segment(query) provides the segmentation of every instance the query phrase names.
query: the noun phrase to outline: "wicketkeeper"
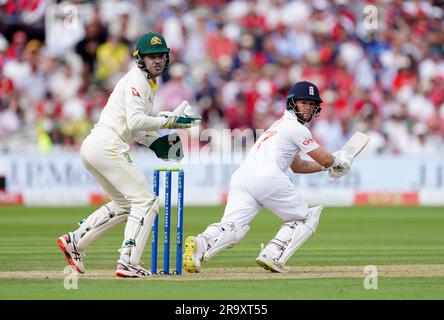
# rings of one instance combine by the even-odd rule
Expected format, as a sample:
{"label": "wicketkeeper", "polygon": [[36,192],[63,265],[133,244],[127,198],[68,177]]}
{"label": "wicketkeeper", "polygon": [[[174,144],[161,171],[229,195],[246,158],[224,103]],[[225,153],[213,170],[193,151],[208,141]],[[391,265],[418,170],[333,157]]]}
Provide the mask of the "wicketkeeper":
{"label": "wicketkeeper", "polygon": [[[209,225],[201,235],[188,237],[185,242],[184,267],[188,272],[200,272],[202,261],[206,261],[224,249],[232,247],[241,241],[250,228],[250,223],[263,206],[284,221],[280,229],[272,240],[260,252],[255,261],[265,269],[275,272],[286,272],[290,269],[284,265],[288,260],[303,243],[315,233],[323,206],[309,208],[306,201],[295,187],[286,173],[290,167],[294,173],[306,174],[328,170],[330,176],[337,178],[347,174],[351,166],[352,160],[343,150],[332,154],[318,145],[305,125],[320,114],[322,101],[316,84],[305,81],[292,85],[286,101],[286,109],[283,117],[275,122],[258,140],[250,151],[246,159],[233,175],[231,180],[227,203],[224,214],[220,222]],[[301,160],[300,153],[309,155],[314,161]]]}
{"label": "wicketkeeper", "polygon": [[158,157],[163,159],[178,160],[183,157],[180,139],[176,132],[161,138],[155,131],[161,129],[175,129],[188,128],[194,124],[194,120],[186,115],[190,107],[185,101],[172,112],[164,112],[156,116],[152,113],[154,94],[158,87],[156,79],[167,68],[170,61],[169,49],[162,35],[154,33],[147,33],[138,40],[134,54],[136,65],[116,85],[97,123],[83,142],[80,152],[82,162],[89,172],[94,175],[111,200],[82,221],[79,228],[73,232],[69,232],[58,239],[58,245],[65,254],[68,262],[80,273],[85,273],[83,257],[84,250],[92,243],[114,227],[126,221],[123,243],[121,247],[115,275],[119,277],[145,277],[151,274],[138,264],[142,254],[155,217],[158,211],[158,198],[153,195],[143,173],[135,164],[129,152],[129,144],[134,140],[146,146],[155,152]]}

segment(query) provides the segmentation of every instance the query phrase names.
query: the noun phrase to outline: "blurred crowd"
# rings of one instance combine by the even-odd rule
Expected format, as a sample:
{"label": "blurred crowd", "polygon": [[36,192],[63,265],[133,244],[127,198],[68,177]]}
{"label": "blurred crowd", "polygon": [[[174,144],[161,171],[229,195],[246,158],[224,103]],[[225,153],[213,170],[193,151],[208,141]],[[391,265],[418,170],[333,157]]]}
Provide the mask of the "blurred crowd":
{"label": "blurred crowd", "polygon": [[287,93],[292,83],[304,79],[318,84],[324,102],[320,117],[311,124],[316,139],[329,150],[336,151],[355,130],[367,131],[372,138],[367,152],[390,154],[444,154],[444,1],[349,1],[228,0],[100,1],[0,0],[0,148],[9,149],[30,146],[45,151],[57,148],[77,148],[97,120],[116,82],[135,64],[131,57],[137,37],[149,31],[162,33],[171,49],[171,66],[161,78],[155,102],[156,110],[171,110],[185,99],[195,106],[203,116],[202,128],[265,129],[283,114]]}

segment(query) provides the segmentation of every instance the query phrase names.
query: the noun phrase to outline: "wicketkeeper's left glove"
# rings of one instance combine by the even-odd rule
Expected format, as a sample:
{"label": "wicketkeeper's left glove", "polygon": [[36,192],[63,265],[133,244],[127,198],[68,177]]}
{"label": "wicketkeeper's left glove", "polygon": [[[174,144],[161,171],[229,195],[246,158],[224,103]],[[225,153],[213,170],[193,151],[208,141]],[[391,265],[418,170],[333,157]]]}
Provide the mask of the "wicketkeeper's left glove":
{"label": "wicketkeeper's left glove", "polygon": [[149,147],[152,151],[153,150],[158,158],[164,160],[176,161],[180,161],[184,157],[183,152],[183,148],[182,143],[178,134],[174,132],[168,135],[160,137],[153,142]]}

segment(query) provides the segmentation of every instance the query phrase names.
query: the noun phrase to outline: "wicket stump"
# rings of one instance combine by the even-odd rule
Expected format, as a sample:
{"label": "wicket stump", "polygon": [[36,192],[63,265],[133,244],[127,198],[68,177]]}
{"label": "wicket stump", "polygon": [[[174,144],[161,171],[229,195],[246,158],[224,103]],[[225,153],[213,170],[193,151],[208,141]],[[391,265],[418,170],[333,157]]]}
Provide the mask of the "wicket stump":
{"label": "wicket stump", "polygon": [[[177,210],[176,246],[176,267],[175,274],[179,275],[182,274],[182,262],[183,240],[183,219],[184,183],[184,171],[179,168],[159,168],[154,171],[153,182],[153,191],[155,196],[159,196],[160,172],[165,172],[165,201],[164,224],[164,234],[163,238],[164,244],[163,269],[162,273],[167,275],[170,274],[170,232],[171,210],[171,194],[172,172],[178,172],[178,187]],[[152,274],[157,274],[158,246],[158,214],[153,222],[152,235],[151,270]]]}

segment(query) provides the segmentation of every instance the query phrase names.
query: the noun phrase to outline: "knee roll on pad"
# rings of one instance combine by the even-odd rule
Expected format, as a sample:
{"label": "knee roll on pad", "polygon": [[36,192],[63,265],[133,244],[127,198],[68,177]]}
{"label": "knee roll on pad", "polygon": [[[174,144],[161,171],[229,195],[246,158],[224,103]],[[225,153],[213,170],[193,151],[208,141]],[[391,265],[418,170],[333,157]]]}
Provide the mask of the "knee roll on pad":
{"label": "knee roll on pad", "polygon": [[213,256],[224,249],[233,247],[234,246],[241,241],[250,228],[250,225],[241,226],[237,226],[233,223],[219,223],[210,225],[207,229],[203,234],[211,248],[204,254],[204,260],[209,260]]}

